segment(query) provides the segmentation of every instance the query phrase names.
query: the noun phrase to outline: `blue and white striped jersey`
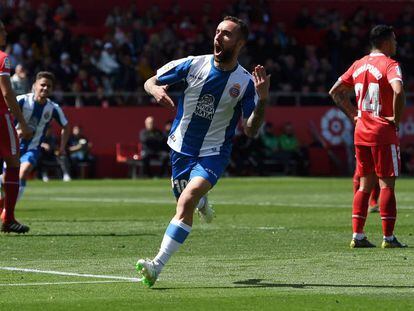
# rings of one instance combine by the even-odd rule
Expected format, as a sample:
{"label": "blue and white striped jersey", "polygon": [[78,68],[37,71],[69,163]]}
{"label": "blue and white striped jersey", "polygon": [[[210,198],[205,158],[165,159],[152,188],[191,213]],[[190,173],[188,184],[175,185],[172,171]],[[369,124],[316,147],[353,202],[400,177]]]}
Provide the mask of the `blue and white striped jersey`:
{"label": "blue and white striped jersey", "polygon": [[213,55],[202,55],[204,56],[189,57],[173,61],[157,70],[157,79],[162,84],[173,84],[180,81],[185,81],[186,87],[179,99],[176,116],[172,126],[168,141],[169,146],[174,150],[183,154],[192,156],[231,155],[231,140],[234,135],[237,124],[241,116],[246,119],[252,114],[258,99],[251,74],[240,65],[231,71],[222,71],[214,66]]}
{"label": "blue and white striped jersey", "polygon": [[[46,104],[41,104],[35,101],[33,92],[23,95],[17,96],[17,101],[21,109],[29,128],[33,130],[34,134],[31,139],[27,140],[23,139],[20,140],[20,146],[21,154],[32,149],[38,149],[43,140],[47,129],[52,119],[55,119],[61,126],[65,126],[68,122],[62,110],[59,105],[49,99],[48,98]],[[17,123],[15,128],[19,128],[19,124]]]}

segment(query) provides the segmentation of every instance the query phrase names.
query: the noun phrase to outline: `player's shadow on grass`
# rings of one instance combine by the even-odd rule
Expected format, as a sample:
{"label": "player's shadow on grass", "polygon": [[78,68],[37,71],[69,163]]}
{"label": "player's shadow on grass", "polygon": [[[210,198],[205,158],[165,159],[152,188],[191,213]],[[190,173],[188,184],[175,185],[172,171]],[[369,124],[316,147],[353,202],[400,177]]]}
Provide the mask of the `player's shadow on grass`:
{"label": "player's shadow on grass", "polygon": [[324,287],[345,288],[372,288],[395,289],[414,289],[414,286],[404,286],[382,285],[355,284],[323,284],[303,283],[297,284],[283,283],[279,283],[263,282],[262,283],[263,279],[249,279],[235,282],[232,283],[236,285],[242,285],[236,287],[241,288],[261,288],[284,287],[289,287],[293,288],[304,289],[312,287]]}

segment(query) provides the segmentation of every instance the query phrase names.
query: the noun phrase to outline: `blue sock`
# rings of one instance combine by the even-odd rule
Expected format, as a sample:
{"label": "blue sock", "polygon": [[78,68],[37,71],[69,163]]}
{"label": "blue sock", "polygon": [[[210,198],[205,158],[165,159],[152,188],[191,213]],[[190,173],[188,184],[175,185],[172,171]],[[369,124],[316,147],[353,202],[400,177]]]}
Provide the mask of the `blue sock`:
{"label": "blue sock", "polygon": [[170,258],[179,248],[184,242],[187,237],[191,231],[192,227],[182,222],[173,218],[168,226],[163,238],[159,252],[154,259],[154,261],[158,267],[160,273],[163,266],[167,263]]}

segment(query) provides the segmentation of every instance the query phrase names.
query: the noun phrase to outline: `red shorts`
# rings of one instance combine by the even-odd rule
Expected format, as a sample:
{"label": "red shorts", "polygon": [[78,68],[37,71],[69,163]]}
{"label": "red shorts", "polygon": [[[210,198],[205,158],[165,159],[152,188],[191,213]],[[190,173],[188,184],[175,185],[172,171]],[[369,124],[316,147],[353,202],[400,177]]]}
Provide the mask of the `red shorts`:
{"label": "red shorts", "polygon": [[0,158],[5,158],[13,156],[18,154],[19,150],[19,143],[16,131],[13,125],[13,122],[10,114],[6,113],[7,114],[0,114]]}
{"label": "red shorts", "polygon": [[400,157],[400,152],[399,145],[392,144],[390,145],[367,146],[357,145],[356,144],[355,148],[357,163],[357,176],[366,176],[370,174],[375,173],[379,177],[395,177],[399,176],[400,168],[401,164]]}

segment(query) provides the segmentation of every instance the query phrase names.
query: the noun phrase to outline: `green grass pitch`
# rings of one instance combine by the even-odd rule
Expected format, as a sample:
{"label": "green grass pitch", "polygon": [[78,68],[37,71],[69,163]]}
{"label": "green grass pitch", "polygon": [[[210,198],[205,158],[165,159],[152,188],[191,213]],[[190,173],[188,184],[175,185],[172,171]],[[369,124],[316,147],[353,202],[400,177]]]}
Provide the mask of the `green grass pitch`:
{"label": "green grass pitch", "polygon": [[[350,249],[351,225],[352,179],[345,178],[223,178],[209,195],[218,215],[211,225],[201,224],[196,217],[191,235],[165,268],[154,288],[148,289],[141,284],[127,279],[138,277],[133,267],[139,257],[152,257],[156,254],[165,229],[173,214],[175,208],[169,180],[118,180],[57,182],[44,183],[30,180],[23,200],[17,206],[17,217],[32,227],[30,233],[20,236],[9,234],[0,236],[0,310],[271,310],[414,310],[414,179],[400,179],[397,184],[397,200],[399,209],[396,233],[399,239],[412,247],[405,249]],[[379,246],[382,238],[379,214],[371,214],[368,218],[366,231],[370,240]]]}

